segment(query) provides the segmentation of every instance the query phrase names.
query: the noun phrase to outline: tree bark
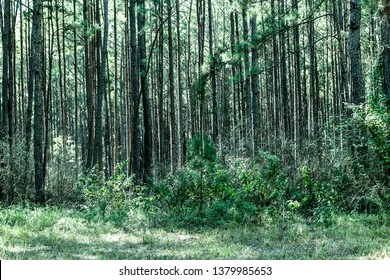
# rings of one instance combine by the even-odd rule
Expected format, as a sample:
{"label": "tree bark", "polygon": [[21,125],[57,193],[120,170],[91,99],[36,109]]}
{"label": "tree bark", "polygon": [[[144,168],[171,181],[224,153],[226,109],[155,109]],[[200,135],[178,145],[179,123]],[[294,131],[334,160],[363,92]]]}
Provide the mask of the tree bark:
{"label": "tree bark", "polygon": [[216,63],[214,51],[213,23],[212,1],[208,0],[208,16],[209,22],[208,20],[209,28],[209,53],[212,60],[210,67],[211,67],[210,72],[211,93],[212,99],[212,137],[215,144],[219,135],[218,126],[218,112],[217,97],[216,74]]}
{"label": "tree bark", "polygon": [[118,49],[117,45],[118,45],[117,39],[118,41],[117,30],[117,7],[116,0],[114,0],[114,134],[113,157],[113,163],[115,168],[119,162],[119,136],[120,132],[119,125],[119,118],[118,97]]}
{"label": "tree bark", "polygon": [[13,114],[9,109],[10,102],[11,96],[11,91],[10,89],[12,86],[10,79],[10,69],[12,68],[11,53],[11,5],[10,0],[5,0],[4,10],[4,14],[2,16],[3,23],[2,30],[2,46],[3,44],[2,53],[3,53],[2,58],[2,115],[0,131],[0,140],[8,136],[9,118],[9,114]]}
{"label": "tree bark", "polygon": [[33,59],[30,67],[33,67],[33,78],[30,82],[34,81],[34,135],[33,139],[34,145],[34,154],[35,188],[35,196],[37,204],[45,204],[43,172],[43,129],[43,103],[42,72],[42,53],[43,49],[42,34],[42,20],[43,16],[42,9],[42,4],[41,0],[33,0],[33,20],[31,50]]}
{"label": "tree bark", "polygon": [[383,49],[383,90],[386,97],[387,95],[387,108],[390,113],[390,0],[382,0],[382,4],[384,8],[382,20],[381,25],[381,33]]}
{"label": "tree bark", "polygon": [[170,105],[169,109],[170,121],[170,157],[171,161],[170,166],[172,173],[175,173],[177,165],[177,135],[176,131],[175,102],[175,97],[174,74],[173,49],[172,26],[172,8],[171,1],[169,0],[167,1],[168,17],[168,66],[169,88],[169,95]]}
{"label": "tree bark", "polygon": [[[101,32],[99,28],[97,31],[97,48],[99,53],[101,51],[99,66],[98,69],[98,86],[97,99],[95,121],[95,130],[94,155],[93,166],[97,165],[100,171],[104,170],[103,169],[103,161],[102,156],[103,152],[102,133],[102,113],[103,100],[106,84],[106,73],[107,51],[108,29],[108,5],[107,0],[103,0],[104,20],[104,24],[103,45],[101,39]],[[97,25],[100,26],[100,17],[99,0],[96,0],[96,9],[95,20]]]}
{"label": "tree bark", "polygon": [[139,153],[140,155],[139,123],[139,68],[137,50],[136,24],[135,8],[136,10],[136,0],[130,0],[129,16],[130,26],[130,39],[129,37],[130,45],[130,91],[132,91],[127,94],[131,94],[130,100],[132,100],[131,105],[132,110],[131,129],[131,145],[129,148],[131,149],[130,174],[134,174],[137,180],[141,179],[140,163]]}
{"label": "tree bark", "polygon": [[176,61],[177,65],[177,82],[178,104],[178,127],[179,149],[179,168],[183,167],[185,163],[185,137],[183,111],[183,97],[182,82],[181,53],[182,55],[181,48],[181,38],[180,33],[181,35],[180,29],[181,25],[180,18],[180,5],[179,0],[176,0],[176,17],[177,25],[176,23],[177,43],[177,57]]}
{"label": "tree bark", "polygon": [[[77,166],[78,166],[79,153],[78,154],[79,148],[78,150],[79,143],[79,139],[78,120],[79,115],[78,104],[78,71],[77,50],[77,29],[74,25],[73,29],[73,36],[74,48],[73,52],[74,60],[74,97],[75,115],[74,127],[75,149],[75,158]],[[76,23],[77,16],[76,5],[76,0],[73,0],[73,18],[74,24]]]}
{"label": "tree bark", "polygon": [[250,77],[251,75],[250,71],[249,54],[250,49],[249,46],[249,31],[247,15],[247,5],[245,4],[242,11],[243,33],[243,40],[245,45],[244,48],[244,60],[243,85],[244,85],[242,98],[243,114],[243,126],[245,146],[246,150],[250,153],[250,147],[249,143],[250,143],[249,139],[251,138],[250,133],[252,124],[251,113],[252,102],[251,89]]}
{"label": "tree bark", "polygon": [[94,40],[90,40],[88,33],[92,23],[91,24],[90,0],[83,0],[83,15],[85,24],[84,31],[85,48],[84,57],[85,55],[84,62],[86,91],[87,109],[87,124],[88,134],[87,149],[87,153],[86,168],[93,168],[93,159],[94,137],[94,130],[95,108],[94,85],[94,77],[93,66],[95,54],[94,44]]}
{"label": "tree bark", "polygon": [[[138,0],[138,11],[137,15],[138,27],[138,37],[139,59],[140,85],[140,95],[142,99],[143,113],[143,129],[144,127],[143,136],[143,169],[142,176],[143,182],[147,182],[148,180],[152,179],[152,149],[153,151],[152,142],[152,123],[150,102],[149,91],[149,84],[147,75],[148,69],[146,51],[146,47],[145,20],[146,16],[145,1],[143,0]],[[137,105],[135,109],[139,109]]]}
{"label": "tree bark", "polygon": [[[252,50],[252,74],[251,79],[252,101],[252,117],[253,121],[252,123],[253,145],[253,154],[255,155],[256,151],[260,148],[260,106],[259,101],[260,103],[259,78],[258,74],[259,68],[258,63],[259,55],[257,49],[253,47]],[[256,39],[257,33],[257,17],[255,14],[251,19],[251,39],[253,46]]]}
{"label": "tree bark", "polygon": [[361,27],[361,0],[350,0],[350,19],[349,42],[350,63],[351,75],[351,92],[352,102],[355,104],[361,104],[364,100],[364,81],[362,65],[361,54],[360,25]]}

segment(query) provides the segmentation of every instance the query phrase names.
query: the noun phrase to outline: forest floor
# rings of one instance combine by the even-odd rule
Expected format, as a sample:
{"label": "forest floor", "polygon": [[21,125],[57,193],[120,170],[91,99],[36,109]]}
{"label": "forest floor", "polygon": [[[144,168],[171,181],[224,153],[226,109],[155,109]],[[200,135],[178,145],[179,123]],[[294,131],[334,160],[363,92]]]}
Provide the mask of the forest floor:
{"label": "forest floor", "polygon": [[388,215],[371,215],[355,214],[334,216],[331,226],[324,226],[308,223],[300,217],[274,221],[271,217],[260,226],[229,224],[215,228],[203,227],[195,229],[165,228],[142,225],[142,222],[129,221],[119,226],[113,226],[110,222],[89,221],[81,211],[52,208],[25,208],[16,206],[9,208],[0,208],[0,259],[150,259],[313,259],[390,259],[390,219]]}

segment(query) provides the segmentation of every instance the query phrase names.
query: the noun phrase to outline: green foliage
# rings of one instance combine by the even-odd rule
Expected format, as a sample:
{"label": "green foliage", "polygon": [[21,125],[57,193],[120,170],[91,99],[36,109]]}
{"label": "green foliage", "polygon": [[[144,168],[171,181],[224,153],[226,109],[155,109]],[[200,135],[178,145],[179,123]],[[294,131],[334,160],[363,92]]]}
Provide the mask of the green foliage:
{"label": "green foliage", "polygon": [[379,157],[379,159],[384,164],[388,171],[390,171],[390,109],[388,105],[389,99],[383,92],[383,61],[382,54],[377,61],[376,69],[374,77],[374,90],[368,94],[367,100],[367,104],[364,111],[360,115],[364,121],[364,125],[368,130],[370,134],[369,140],[371,145]]}
{"label": "green foliage", "polygon": [[313,175],[313,171],[307,166],[305,165],[300,168],[301,183],[294,189],[293,194],[294,202],[289,202],[289,207],[293,209],[299,209],[299,211],[305,215],[313,218],[317,222],[325,224],[330,224],[332,214],[335,210],[335,200],[338,195],[333,187],[325,181],[320,183]]}
{"label": "green foliage", "polygon": [[196,133],[193,139],[190,143],[188,147],[188,158],[190,165],[196,168],[202,165],[207,164],[213,164],[216,159],[216,150],[211,138],[210,135],[201,133]]}
{"label": "green foliage", "polygon": [[[388,99],[383,93],[382,85],[383,77],[383,67],[382,63],[383,59],[380,56],[375,67],[375,72],[371,80],[372,85],[369,89],[365,103],[361,105],[349,105],[349,109],[353,112],[351,118],[345,122],[342,129],[346,131],[345,136],[345,142],[353,144],[352,149],[343,149],[342,154],[339,171],[341,171],[338,182],[332,179],[328,180],[341,189],[340,195],[343,196],[344,206],[349,210],[373,212],[377,213],[383,211],[388,211],[390,203],[390,191],[388,187],[390,184],[390,111],[387,105]],[[340,185],[341,181],[349,187],[347,188]]]}
{"label": "green foliage", "polygon": [[63,137],[58,137],[53,140],[53,146],[52,154],[48,161],[47,167],[46,184],[46,195],[48,203],[58,203],[77,202],[80,195],[76,187],[76,183],[79,175],[79,170],[81,170],[81,163],[75,160],[75,149],[77,149],[74,142],[70,139],[67,140],[66,146],[64,150]]}
{"label": "green foliage", "polygon": [[9,139],[4,139],[4,141],[0,142],[0,183],[2,186],[7,202],[11,204],[19,201],[27,201],[34,198],[35,189],[33,188],[34,184],[34,175],[32,154],[27,152],[26,146],[24,141],[18,140],[24,138],[18,134],[14,136],[12,143],[12,151],[10,150]]}
{"label": "green foliage", "polygon": [[205,96],[207,82],[209,77],[209,73],[207,72],[203,73],[201,73],[199,78],[196,82],[195,87],[195,91],[197,95],[198,99],[202,100],[203,102],[202,98],[203,100]]}
{"label": "green foliage", "polygon": [[257,161],[239,161],[236,167],[236,172],[239,184],[240,184],[240,196],[243,201],[249,201],[257,207],[282,206],[287,184],[286,178],[281,167],[279,158],[266,152],[260,151]]}
{"label": "green foliage", "polygon": [[134,191],[134,179],[126,177],[126,174],[122,173],[117,173],[108,179],[105,178],[102,173],[97,172],[93,170],[86,176],[80,179],[77,186],[82,194],[82,206],[88,214],[90,218],[94,218],[113,221],[119,223],[122,219],[126,217],[128,209],[128,198],[130,191]]}
{"label": "green foliage", "polygon": [[266,152],[260,152],[256,160],[229,158],[224,163],[217,154],[210,136],[197,134],[190,143],[188,149],[188,162],[186,166],[174,174],[169,175],[161,181],[150,186],[151,190],[149,194],[153,197],[150,201],[161,210],[156,212],[160,217],[164,214],[166,219],[173,219],[177,224],[191,225],[207,224],[213,226],[228,222],[249,223],[261,223],[259,216],[263,209],[282,209],[286,203],[287,178],[284,173],[279,158]]}

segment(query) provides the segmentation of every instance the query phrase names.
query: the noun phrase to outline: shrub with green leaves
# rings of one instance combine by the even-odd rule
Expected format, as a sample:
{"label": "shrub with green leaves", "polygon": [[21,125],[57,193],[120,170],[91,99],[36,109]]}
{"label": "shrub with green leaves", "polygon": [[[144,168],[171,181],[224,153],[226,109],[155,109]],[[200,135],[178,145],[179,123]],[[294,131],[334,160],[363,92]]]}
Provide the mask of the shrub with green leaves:
{"label": "shrub with green leaves", "polygon": [[134,190],[134,182],[133,178],[127,178],[126,174],[122,173],[117,173],[110,178],[106,179],[102,173],[92,170],[88,175],[80,179],[78,183],[78,187],[82,194],[82,206],[91,218],[98,217],[106,220],[119,219],[126,215],[130,192]]}
{"label": "shrub with green leaves", "polygon": [[318,182],[309,166],[305,165],[300,168],[301,183],[294,191],[292,199],[289,204],[289,207],[293,209],[299,209],[300,212],[309,217],[314,218],[315,221],[326,224],[331,221],[331,216],[335,209],[335,201],[337,194],[332,185],[325,182]]}
{"label": "shrub with green leaves", "polygon": [[168,175],[165,179],[151,186],[155,204],[161,209],[160,213],[165,213],[169,216],[184,220],[188,223],[196,223],[202,221],[210,225],[227,221],[250,222],[258,222],[258,216],[262,208],[273,207],[271,208],[283,207],[286,202],[287,179],[282,168],[280,158],[265,152],[260,152],[256,160],[252,160],[241,158],[228,158],[223,162],[221,158],[217,153],[210,136],[206,135],[196,134],[194,138],[189,144],[187,165],[173,174]]}
{"label": "shrub with green leaves", "polygon": [[81,162],[75,159],[75,150],[78,149],[73,140],[69,139],[64,147],[63,138],[61,137],[57,137],[53,139],[53,148],[51,156],[49,158],[47,166],[46,185],[46,195],[47,201],[52,203],[75,202],[79,199],[80,194],[76,186],[81,168]]}
{"label": "shrub with green leaves", "polygon": [[0,184],[2,185],[6,201],[11,204],[22,201],[24,202],[29,200],[33,200],[35,192],[34,185],[34,174],[32,154],[27,152],[25,141],[19,141],[24,138],[20,134],[16,134],[13,139],[12,144],[12,151],[10,148],[10,144],[9,139],[4,139],[0,143]]}

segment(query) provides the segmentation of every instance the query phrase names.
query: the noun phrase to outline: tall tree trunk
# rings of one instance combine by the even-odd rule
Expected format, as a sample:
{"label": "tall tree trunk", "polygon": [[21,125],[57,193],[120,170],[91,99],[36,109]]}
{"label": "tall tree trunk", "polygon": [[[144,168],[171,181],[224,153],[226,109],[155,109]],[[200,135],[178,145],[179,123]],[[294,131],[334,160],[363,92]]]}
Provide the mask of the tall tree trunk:
{"label": "tall tree trunk", "polygon": [[[97,49],[99,53],[101,51],[99,66],[98,71],[98,89],[95,120],[95,130],[94,157],[93,164],[98,166],[99,170],[103,171],[103,161],[102,156],[103,152],[102,133],[102,118],[103,110],[102,112],[103,99],[106,86],[106,73],[107,51],[108,29],[108,0],[103,0],[104,20],[104,24],[103,45],[101,39],[101,32],[99,28],[97,31]],[[96,0],[96,9],[95,20],[97,25],[100,26],[100,15],[99,0]]]}
{"label": "tall tree trunk", "polygon": [[[204,62],[204,58],[205,36],[205,0],[197,0],[196,3],[197,20],[198,30],[198,37],[197,35],[198,43],[198,82],[202,84],[201,79],[203,79],[202,67]],[[206,132],[205,103],[205,91],[203,87],[199,92],[195,93],[201,95],[196,97],[200,100],[199,105],[199,130],[202,134]]]}
{"label": "tall tree trunk", "polygon": [[[300,67],[301,61],[300,51],[299,36],[299,26],[294,26],[293,30],[294,60],[294,120],[294,141],[296,146],[300,146],[300,143],[303,136],[302,109],[302,97],[301,74],[301,65]],[[298,0],[293,0],[292,6],[296,13],[300,12],[299,11],[298,4]]]}
{"label": "tall tree trunk", "polygon": [[131,122],[131,147],[128,147],[131,149],[130,174],[134,174],[137,180],[141,179],[140,161],[139,154],[140,154],[139,123],[139,68],[137,51],[136,22],[136,17],[135,13],[137,0],[130,0],[129,16],[130,26],[130,39],[129,37],[130,45],[130,91],[132,91],[127,94],[131,94],[132,119]]}
{"label": "tall tree trunk", "polygon": [[95,55],[94,42],[89,37],[90,28],[92,24],[91,19],[92,16],[90,10],[91,3],[89,2],[92,0],[84,0],[83,4],[84,30],[85,49],[84,56],[85,81],[87,106],[87,124],[88,134],[87,153],[86,168],[93,168],[93,159],[94,137],[94,120],[95,110],[94,85],[93,64]]}
{"label": "tall tree trunk", "polygon": [[[233,59],[233,61],[231,69],[231,87],[233,98],[233,114],[232,118],[233,130],[233,147],[236,148],[236,130],[238,121],[237,112],[237,104],[236,100],[238,95],[236,79],[237,79],[236,63],[235,59],[236,45],[234,31],[234,11],[231,11],[230,16],[230,49]],[[230,0],[230,5],[232,5],[232,0]]]}
{"label": "tall tree trunk", "polygon": [[35,196],[37,204],[45,204],[43,172],[43,129],[43,103],[42,72],[42,53],[43,49],[42,32],[42,20],[43,16],[42,9],[42,4],[41,0],[33,0],[33,18],[31,50],[33,59],[30,67],[33,67],[33,78],[29,82],[33,81],[34,91],[34,135],[33,139],[34,145],[34,154],[35,188]]}
{"label": "tall tree trunk", "polygon": [[308,31],[310,52],[309,56],[310,66],[309,76],[310,92],[310,99],[309,97],[310,103],[310,121],[309,123],[310,127],[310,131],[309,135],[316,139],[318,136],[318,132],[319,128],[318,123],[318,109],[319,111],[318,102],[319,95],[318,88],[318,82],[317,84],[318,79],[317,60],[315,46],[315,39],[314,16],[314,0],[309,0],[309,6],[310,10],[309,11],[310,15],[309,18]]}
{"label": "tall tree trunk", "polygon": [[[251,79],[252,101],[252,118],[253,120],[252,124],[253,144],[253,154],[255,155],[256,151],[260,148],[260,106],[259,101],[260,103],[259,78],[259,73],[258,75],[259,69],[258,63],[259,55],[256,47],[253,47],[252,48],[252,71],[251,69],[252,74]],[[254,46],[257,34],[257,17],[255,14],[251,19],[250,23],[251,25],[251,39],[253,46]]]}
{"label": "tall tree trunk", "polygon": [[4,7],[4,14],[2,17],[3,23],[2,30],[2,46],[3,44],[2,53],[3,53],[2,58],[2,115],[0,131],[0,140],[7,136],[8,136],[9,118],[9,114],[13,114],[9,110],[11,91],[12,84],[10,82],[10,70],[12,66],[11,57],[11,5],[10,0],[6,0]]}
{"label": "tall tree trunk", "polygon": [[[52,9],[50,9],[49,14],[49,21],[48,26],[49,30],[48,35],[48,47],[47,56],[49,60],[48,65],[48,75],[47,88],[45,100],[44,110],[45,116],[44,115],[45,129],[44,141],[43,166],[43,180],[46,180],[46,173],[47,175],[46,169],[47,163],[49,159],[49,153],[50,139],[49,135],[51,134],[51,118],[52,114],[51,110],[52,90],[52,75],[53,71],[54,37],[53,33],[54,31],[54,27],[52,17]],[[52,3],[50,1],[50,6]]]}
{"label": "tall tree trunk", "polygon": [[[142,178],[144,182],[152,178],[152,125],[151,112],[149,92],[149,86],[147,74],[148,70],[146,51],[146,45],[145,22],[146,15],[145,2],[144,0],[138,0],[137,18],[138,24],[138,38],[139,60],[140,86],[140,90],[139,94],[142,99],[143,115],[143,167]],[[135,110],[136,108],[140,106],[136,106]]]}
{"label": "tall tree trunk", "polygon": [[[238,79],[237,88],[237,105],[239,134],[238,134],[240,149],[244,151],[245,145],[245,141],[244,137],[246,134],[246,129],[245,120],[246,116],[245,99],[245,75],[242,63],[241,55],[237,60]],[[237,47],[238,49],[240,46],[240,33],[238,16],[238,12],[235,12],[234,16],[235,18],[235,28],[234,33],[236,37]],[[237,51],[238,54],[241,54],[240,51]]]}
{"label": "tall tree trunk", "polygon": [[177,81],[178,103],[178,127],[179,149],[179,168],[183,167],[185,162],[185,137],[184,124],[183,113],[184,115],[183,108],[183,97],[182,82],[181,53],[182,55],[181,48],[181,35],[180,29],[181,25],[180,18],[180,5],[179,0],[176,0],[176,18],[177,24],[176,23],[177,42],[177,57],[176,61],[177,65]]}
{"label": "tall tree trunk", "polygon": [[65,16],[66,12],[64,4],[64,0],[62,0],[61,4],[62,14],[62,28],[64,29],[62,32],[62,50],[63,72],[63,109],[62,107],[63,113],[63,120],[62,118],[63,125],[62,123],[63,128],[62,128],[64,142],[63,140],[63,148],[66,149],[67,140],[68,134],[68,114],[67,93],[67,64],[66,57],[65,32]]}
{"label": "tall tree trunk", "polygon": [[351,68],[351,86],[352,84],[351,92],[352,102],[355,104],[361,104],[364,100],[364,81],[362,65],[361,54],[361,42],[360,38],[361,16],[361,0],[350,0],[350,17],[349,44],[349,48]]}
{"label": "tall tree trunk", "polygon": [[333,1],[334,7],[334,16],[336,23],[336,28],[338,44],[339,52],[339,68],[340,66],[339,75],[340,84],[339,105],[338,103],[339,109],[339,113],[342,114],[344,110],[344,104],[347,100],[348,93],[347,74],[348,73],[347,66],[347,62],[346,60],[344,42],[342,34],[345,30],[344,30],[343,7],[342,0],[337,0],[337,9],[336,6],[336,0]]}
{"label": "tall tree trunk", "polygon": [[[284,143],[291,137],[290,126],[289,101],[288,88],[287,62],[286,47],[286,35],[284,30],[285,28],[285,23],[283,19],[279,26],[282,30],[279,37],[280,43],[280,48],[281,52],[280,57],[280,92],[282,111],[282,117],[281,119],[283,123],[282,125],[283,129],[283,135]],[[284,1],[280,2],[280,10],[283,15],[285,12]],[[314,45],[309,47],[314,48]]]}
{"label": "tall tree trunk", "polygon": [[[78,71],[77,50],[77,29],[74,25],[73,30],[73,36],[74,48],[73,52],[74,60],[74,96],[75,102],[74,100],[75,112],[74,130],[75,144],[75,156],[77,167],[78,165],[78,161],[79,157],[78,150],[79,152],[78,145],[79,147],[78,118],[79,114],[78,107]],[[77,15],[76,6],[76,0],[73,0],[73,18],[74,24],[76,24]]]}
{"label": "tall tree trunk", "polygon": [[[27,153],[29,152],[31,144],[32,125],[33,97],[33,87],[34,83],[33,78],[33,67],[31,67],[33,60],[32,48],[31,47],[32,36],[30,32],[30,23],[28,22],[27,26],[27,30],[29,34],[29,38],[30,38],[28,46],[29,52],[29,56],[27,66],[28,64],[28,90],[26,118],[26,127],[25,131],[26,137],[26,149]],[[30,1],[28,1],[27,8],[30,9]]]}
{"label": "tall tree trunk", "polygon": [[[162,171],[163,167],[165,164],[165,151],[164,138],[165,140],[164,131],[163,99],[164,93],[163,95],[164,89],[164,30],[162,27],[159,32],[158,45],[158,73],[157,82],[158,86],[157,101],[157,106],[158,122],[157,120],[158,128],[158,159],[159,165],[158,167],[159,171],[158,173],[161,178],[164,175]],[[158,6],[159,16],[159,25],[162,26],[163,24],[163,12],[164,8],[163,1],[160,1]]]}
{"label": "tall tree trunk", "polygon": [[171,1],[169,0],[167,1],[168,17],[168,66],[169,88],[169,94],[170,106],[169,110],[170,120],[170,155],[171,162],[170,164],[172,174],[176,171],[177,161],[177,135],[176,131],[175,102],[175,97],[174,74],[173,49],[172,26],[172,8]]}
{"label": "tall tree trunk", "polygon": [[[12,47],[11,30],[11,5],[10,0],[6,0],[4,7],[4,15],[3,12],[3,8],[0,3],[0,14],[2,22],[1,28],[2,36],[2,81],[2,105],[0,111],[1,118],[0,121],[0,141],[4,139],[5,137],[9,136],[9,146],[11,154],[12,152],[12,130],[8,128],[12,127],[12,79],[11,75],[12,63],[12,52],[11,45]],[[5,191],[1,185],[0,188],[0,201],[2,200]],[[0,160],[3,161],[1,154],[0,156]],[[12,162],[12,156],[11,159]]]}
{"label": "tall tree trunk", "polygon": [[[350,61],[351,83],[351,100],[353,104],[358,105],[363,103],[365,95],[363,71],[361,56],[361,40],[360,36],[361,22],[361,0],[350,0],[349,46]],[[360,166],[365,166],[367,153],[365,140],[361,137],[361,133],[353,123],[350,129],[351,134],[349,146],[350,146],[354,159],[355,168],[354,169],[356,177],[360,172]],[[353,114],[350,110],[348,113]]]}
{"label": "tall tree trunk", "polygon": [[[62,64],[65,63],[62,59],[62,53],[60,37],[60,26],[59,11],[60,7],[59,0],[57,0],[55,4],[56,24],[56,31],[57,45],[58,57],[59,85],[61,104],[61,117],[62,131],[63,151],[61,152],[65,153],[66,147],[67,122],[66,119],[67,114],[66,109],[67,111],[66,100],[66,95],[63,81],[63,77],[66,73],[63,73],[63,68]],[[66,46],[62,45],[62,49]]]}
{"label": "tall tree trunk", "polygon": [[390,0],[382,0],[382,4],[384,9],[381,26],[381,33],[383,49],[383,88],[384,92],[387,97],[387,104],[388,112],[390,112]]}
{"label": "tall tree trunk", "polygon": [[118,97],[118,49],[117,45],[118,45],[117,39],[118,41],[117,30],[117,7],[116,0],[114,0],[114,134],[113,157],[113,163],[115,168],[118,163],[119,163],[119,131],[120,133],[119,124],[119,118]]}
{"label": "tall tree trunk", "polygon": [[191,29],[193,2],[193,0],[190,0],[190,4],[188,17],[187,40],[187,48],[186,52],[187,56],[186,72],[187,88],[187,92],[189,103],[190,112],[188,113],[191,125],[190,134],[191,138],[193,138],[196,130],[196,109],[194,89],[191,77]]}
{"label": "tall tree trunk", "polygon": [[[273,122],[272,126],[275,140],[279,138],[279,128],[280,130],[279,124],[280,122],[279,117],[279,113],[278,111],[280,107],[279,103],[279,73],[278,69],[279,61],[279,50],[277,40],[275,36],[272,40],[272,44],[273,68],[273,72],[272,81],[273,89],[272,87],[273,94],[272,101],[273,105],[273,109],[272,116]],[[275,5],[275,0],[271,0],[271,8],[272,18],[276,18]]]}
{"label": "tall tree trunk", "polygon": [[215,144],[219,135],[218,126],[218,112],[217,97],[216,74],[216,63],[214,51],[213,24],[212,1],[208,0],[208,9],[209,39],[209,53],[212,60],[210,72],[211,91],[212,101],[212,137]]}
{"label": "tall tree trunk", "polygon": [[252,122],[251,118],[252,114],[251,113],[251,108],[252,98],[251,93],[250,74],[249,51],[249,31],[247,15],[247,4],[245,4],[242,11],[243,29],[243,40],[245,45],[244,50],[244,64],[243,81],[243,85],[244,85],[242,98],[243,114],[243,126],[245,146],[246,150],[250,153],[250,147],[249,143],[250,133],[249,134]]}

